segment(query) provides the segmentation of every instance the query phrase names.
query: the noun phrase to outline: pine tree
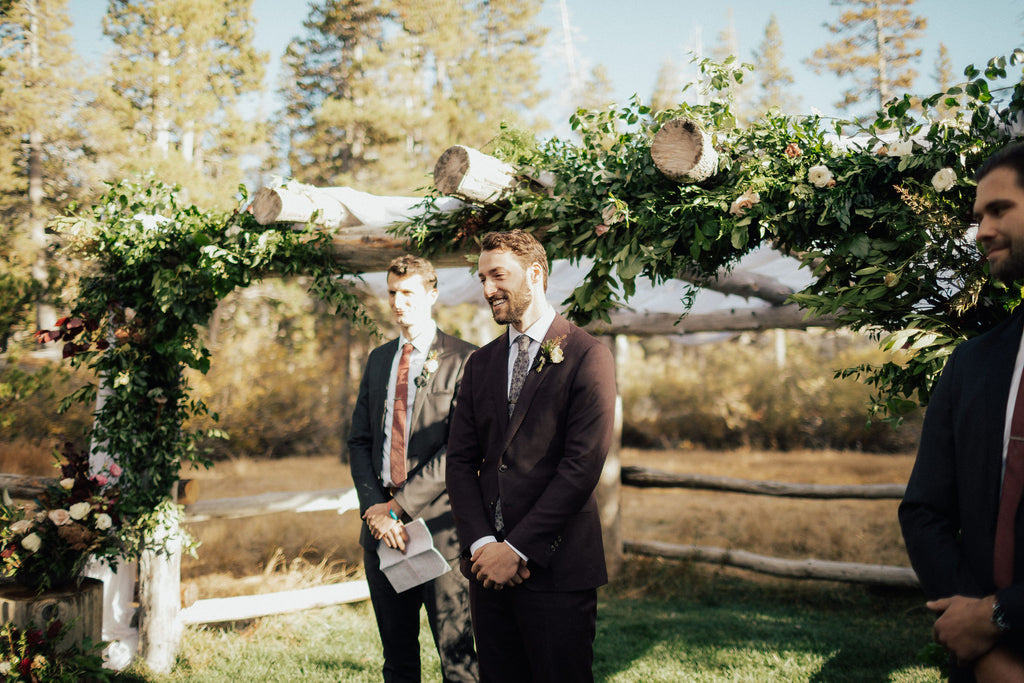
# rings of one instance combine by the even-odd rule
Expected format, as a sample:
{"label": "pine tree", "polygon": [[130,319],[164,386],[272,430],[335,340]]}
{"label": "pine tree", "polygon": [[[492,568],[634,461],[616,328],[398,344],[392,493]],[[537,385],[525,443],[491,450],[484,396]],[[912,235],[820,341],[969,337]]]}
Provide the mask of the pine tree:
{"label": "pine tree", "polygon": [[[179,182],[192,192],[192,201],[228,201],[244,175],[239,162],[264,136],[261,122],[245,120],[241,109],[243,98],[260,91],[267,55],[253,48],[254,22],[251,12],[252,0],[113,0],[103,21],[104,31],[113,41],[116,49],[111,65],[112,91],[99,95],[97,101],[117,122],[123,138],[116,143],[125,149],[120,160],[126,168],[154,169],[164,181]],[[118,151],[109,145],[103,150],[112,155]]]}
{"label": "pine tree", "polygon": [[509,0],[437,0],[429,4],[379,0],[324,0],[312,6],[305,24],[307,33],[290,44],[284,59],[285,84],[281,93],[287,104],[279,136],[290,171],[298,179],[316,185],[347,185],[380,193],[409,193],[428,184],[428,173],[443,150],[456,143],[481,148],[496,134],[502,121],[523,126],[529,109],[539,101],[537,55],[545,32],[534,24],[540,5]]}
{"label": "pine tree", "polygon": [[[734,66],[738,66],[740,48],[734,22],[732,9],[730,7],[727,11],[727,20],[726,27],[719,33],[716,44],[711,52],[712,59],[723,64],[731,61]],[[752,113],[749,106],[750,94],[750,82],[746,77],[741,81],[732,81],[728,87],[723,93],[732,103],[732,111],[738,120],[749,120]],[[750,73],[741,69],[740,76],[746,76]]]}
{"label": "pine tree", "polygon": [[[24,0],[6,6],[0,18],[0,218],[0,258],[8,275],[5,287],[9,296],[13,288],[24,294],[27,287],[39,293],[36,309],[36,325],[52,325],[54,314],[45,291],[51,284],[51,267],[47,257],[45,227],[48,217],[76,196],[78,190],[70,180],[76,175],[68,168],[78,154],[79,145],[74,103],[76,80],[72,68],[74,56],[68,31],[70,24],[66,0]],[[36,286],[28,286],[27,272],[30,268]],[[15,313],[7,310],[0,318],[16,319]],[[21,285],[14,284],[9,278],[16,276]]]}
{"label": "pine tree", "polygon": [[666,58],[659,68],[651,97],[651,108],[653,112],[657,112],[676,107],[680,104],[683,97],[682,89],[685,84],[682,68],[673,60]]}
{"label": "pine tree", "polygon": [[790,89],[794,83],[792,72],[783,64],[783,44],[781,31],[776,15],[772,13],[765,28],[764,38],[753,55],[753,61],[758,82],[758,96],[752,107],[759,116],[770,110],[776,110],[782,113],[795,113],[800,107],[800,97],[791,93]]}
{"label": "pine tree", "polygon": [[921,50],[908,47],[910,42],[920,37],[927,25],[926,18],[912,14],[912,7],[917,0],[833,0],[833,5],[850,8],[842,11],[837,22],[824,24],[831,32],[842,39],[819,48],[805,62],[818,73],[831,72],[840,77],[851,77],[855,83],[844,94],[844,98],[835,105],[841,109],[848,109],[859,103],[869,103],[879,108],[892,98],[910,90],[918,73],[910,65],[920,58]]}

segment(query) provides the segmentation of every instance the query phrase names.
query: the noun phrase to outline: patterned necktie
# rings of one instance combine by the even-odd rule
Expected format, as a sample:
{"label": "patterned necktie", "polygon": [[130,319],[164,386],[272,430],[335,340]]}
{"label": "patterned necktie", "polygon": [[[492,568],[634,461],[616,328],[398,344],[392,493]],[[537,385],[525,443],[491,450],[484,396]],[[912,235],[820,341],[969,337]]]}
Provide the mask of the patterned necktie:
{"label": "patterned necktie", "polygon": [[516,340],[518,350],[516,358],[514,363],[508,398],[508,410],[510,418],[514,410],[515,406],[529,369],[529,349],[530,339],[526,334],[521,334]]}
{"label": "patterned necktie", "polygon": [[395,390],[391,439],[390,444],[390,479],[394,487],[400,487],[405,483],[407,476],[406,449],[406,421],[408,398],[408,384],[410,359],[414,346],[410,343],[405,343],[403,347],[403,351],[398,367]]}
{"label": "patterned necktie", "polygon": [[997,519],[993,558],[994,564],[994,581],[997,588],[1003,588],[1013,583],[1014,571],[1015,519],[1024,489],[1024,379],[1019,387],[1013,413]]}

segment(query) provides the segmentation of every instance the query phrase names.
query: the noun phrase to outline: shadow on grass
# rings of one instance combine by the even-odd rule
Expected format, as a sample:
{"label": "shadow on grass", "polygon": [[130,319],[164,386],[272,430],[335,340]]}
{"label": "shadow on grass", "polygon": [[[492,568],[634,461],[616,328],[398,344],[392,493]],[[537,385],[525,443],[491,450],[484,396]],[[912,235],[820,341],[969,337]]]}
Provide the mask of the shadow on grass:
{"label": "shadow on grass", "polygon": [[601,593],[595,654],[595,679],[605,682],[645,681],[779,680],[792,681],[940,681],[939,670],[920,665],[915,656],[930,636],[932,619],[923,608],[923,597],[915,591],[872,590],[851,585],[751,580],[711,568],[643,558],[631,558],[630,574]]}

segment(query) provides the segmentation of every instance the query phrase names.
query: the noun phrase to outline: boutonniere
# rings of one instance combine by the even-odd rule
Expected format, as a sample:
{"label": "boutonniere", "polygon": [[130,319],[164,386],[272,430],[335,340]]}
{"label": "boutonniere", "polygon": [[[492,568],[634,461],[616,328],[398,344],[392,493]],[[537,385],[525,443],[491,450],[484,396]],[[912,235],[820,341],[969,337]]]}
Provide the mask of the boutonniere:
{"label": "boutonniere", "polygon": [[439,366],[438,353],[436,349],[430,351],[425,361],[421,373],[415,378],[414,382],[417,387],[423,387],[434,373],[438,370]]}
{"label": "boutonniere", "polygon": [[536,359],[536,372],[540,373],[546,363],[559,364],[564,361],[564,356],[561,345],[562,341],[566,338],[564,334],[556,338],[550,339],[542,343]]}

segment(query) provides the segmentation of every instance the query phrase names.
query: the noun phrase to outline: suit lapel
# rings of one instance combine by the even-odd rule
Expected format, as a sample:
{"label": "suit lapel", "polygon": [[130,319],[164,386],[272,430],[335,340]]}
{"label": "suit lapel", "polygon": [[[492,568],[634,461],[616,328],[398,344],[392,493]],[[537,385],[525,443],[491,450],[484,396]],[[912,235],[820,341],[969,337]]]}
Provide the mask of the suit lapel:
{"label": "suit lapel", "polygon": [[[998,425],[998,429],[986,429],[981,453],[983,457],[978,459],[984,464],[987,489],[986,500],[991,501],[993,508],[993,520],[997,508],[1000,494],[1002,471],[1002,454],[1006,412],[1017,353],[1020,345],[1024,315],[1018,314],[1001,330],[999,342],[993,346],[992,352],[989,356],[987,376],[992,378],[992,390],[983,392],[985,404],[984,414],[993,415],[992,426]],[[1015,406],[1015,410],[1022,410],[1024,406]]]}
{"label": "suit lapel", "polygon": [[[506,449],[522,423],[538,390],[556,371],[556,364],[546,363],[541,370],[537,373],[537,362],[541,359],[539,350],[537,356],[525,380],[507,430],[503,450]],[[560,315],[556,315],[544,338],[544,343],[563,336],[561,344],[564,353],[572,329],[569,323]]]}
{"label": "suit lapel", "polygon": [[[428,352],[427,358],[429,359],[431,354],[436,353],[436,359],[439,364],[438,370],[428,375],[423,386],[417,386],[414,402],[411,420],[411,425],[416,426],[421,412],[427,398],[429,391],[440,368],[440,364],[445,363],[445,354],[447,350],[447,346],[444,333],[437,329],[434,339]],[[415,382],[416,378],[410,376],[410,381]]]}

